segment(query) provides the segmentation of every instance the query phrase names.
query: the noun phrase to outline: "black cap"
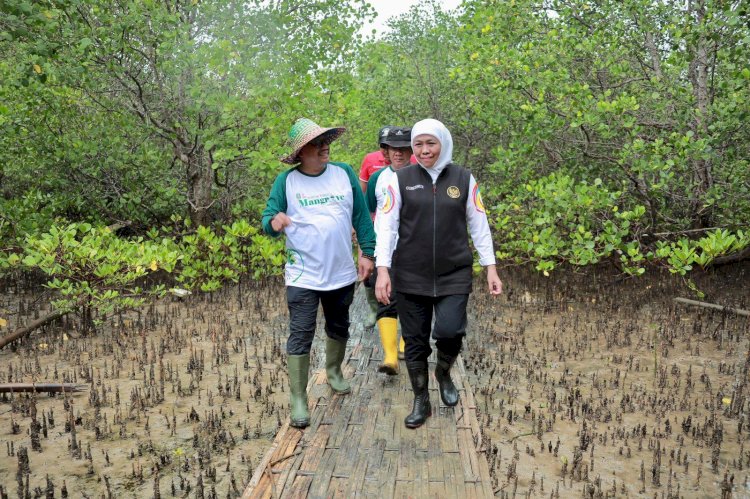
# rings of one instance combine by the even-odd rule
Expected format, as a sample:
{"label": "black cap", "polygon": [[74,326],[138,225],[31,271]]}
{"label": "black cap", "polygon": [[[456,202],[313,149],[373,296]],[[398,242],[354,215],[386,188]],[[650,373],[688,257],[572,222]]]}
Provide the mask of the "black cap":
{"label": "black cap", "polygon": [[386,145],[391,147],[400,148],[411,147],[411,127],[393,127],[389,129],[386,139],[382,141]]}
{"label": "black cap", "polygon": [[391,125],[386,125],[379,130],[379,146],[383,146],[388,135],[390,129],[395,127]]}

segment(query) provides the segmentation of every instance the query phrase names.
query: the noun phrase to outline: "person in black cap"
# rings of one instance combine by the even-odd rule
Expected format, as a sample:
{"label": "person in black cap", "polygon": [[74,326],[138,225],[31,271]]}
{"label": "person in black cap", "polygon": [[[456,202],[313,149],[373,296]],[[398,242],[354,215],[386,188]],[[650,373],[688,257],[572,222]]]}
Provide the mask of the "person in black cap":
{"label": "person in black cap", "polygon": [[[407,127],[391,127],[384,141],[392,164],[377,171],[370,177],[365,198],[370,212],[374,217],[377,210],[388,212],[393,206],[393,199],[388,189],[391,179],[395,172],[409,165],[412,153],[411,142],[411,129]],[[376,317],[384,354],[383,363],[379,366],[378,371],[390,375],[397,375],[399,371],[398,357],[404,352],[405,344],[402,336],[400,343],[398,337],[398,316],[396,308],[396,300],[392,291],[389,304],[379,304]],[[370,277],[374,288],[375,274]],[[377,227],[377,216],[374,223]],[[392,274],[394,269],[389,269]]]}
{"label": "person in black cap", "polygon": [[379,150],[368,153],[364,158],[361,165],[359,176],[360,185],[364,194],[367,190],[367,185],[370,178],[375,172],[391,164],[391,161],[388,155],[388,149],[385,143],[389,130],[394,127],[391,125],[387,125],[380,128],[378,135],[378,140]]}
{"label": "person in black cap", "polygon": [[[360,186],[364,194],[366,194],[369,181],[372,175],[392,163],[388,155],[388,149],[385,143],[389,131],[393,126],[387,125],[380,128],[378,135],[379,150],[367,154],[362,161],[359,177]],[[364,281],[365,293],[369,308],[367,316],[364,322],[365,327],[371,328],[375,326],[379,303],[375,297],[374,282]]]}

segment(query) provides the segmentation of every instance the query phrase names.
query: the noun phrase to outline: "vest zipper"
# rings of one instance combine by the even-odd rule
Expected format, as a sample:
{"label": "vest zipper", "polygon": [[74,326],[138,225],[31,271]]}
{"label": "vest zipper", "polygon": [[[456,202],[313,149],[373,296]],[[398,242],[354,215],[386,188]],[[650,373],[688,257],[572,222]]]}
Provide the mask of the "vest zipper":
{"label": "vest zipper", "polygon": [[433,297],[437,297],[437,286],[436,263],[436,229],[437,225],[436,194],[436,181],[433,185]]}

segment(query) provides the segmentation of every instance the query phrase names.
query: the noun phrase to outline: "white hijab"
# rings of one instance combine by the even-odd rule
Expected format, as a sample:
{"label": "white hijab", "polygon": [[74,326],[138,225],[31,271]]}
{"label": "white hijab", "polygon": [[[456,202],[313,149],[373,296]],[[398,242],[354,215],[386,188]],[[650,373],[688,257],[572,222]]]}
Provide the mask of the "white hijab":
{"label": "white hijab", "polygon": [[420,135],[426,134],[434,136],[441,143],[441,151],[436,162],[431,168],[427,168],[420,164],[430,175],[434,184],[442,170],[452,161],[453,143],[451,134],[444,124],[437,120],[433,119],[425,119],[418,122],[412,127],[411,136],[411,143],[413,148],[415,138]]}

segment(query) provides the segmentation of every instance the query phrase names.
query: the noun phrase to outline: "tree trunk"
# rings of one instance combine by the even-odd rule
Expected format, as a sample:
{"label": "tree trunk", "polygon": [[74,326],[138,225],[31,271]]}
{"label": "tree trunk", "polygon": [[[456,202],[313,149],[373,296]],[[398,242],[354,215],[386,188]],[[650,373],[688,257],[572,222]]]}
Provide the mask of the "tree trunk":
{"label": "tree trunk", "polygon": [[210,223],[209,210],[213,204],[212,193],[214,174],[210,159],[202,146],[198,146],[187,152],[176,151],[176,155],[185,165],[187,188],[187,200],[190,219],[194,226],[206,226]]}
{"label": "tree trunk", "polygon": [[0,393],[41,392],[51,393],[74,392],[80,392],[88,389],[88,385],[84,384],[68,383],[5,383],[0,385]]}
{"label": "tree trunk", "polygon": [[[709,111],[710,96],[709,91],[709,54],[708,45],[709,41],[703,31],[703,24],[706,14],[705,0],[698,0],[690,3],[689,13],[693,18],[700,33],[697,38],[696,45],[693,49],[693,59],[690,64],[689,73],[696,103],[696,111],[693,126],[693,130],[695,141],[708,137]],[[711,207],[704,207],[705,196],[713,185],[712,166],[711,161],[707,159],[694,159],[693,164],[694,186],[691,204],[691,215],[693,228],[711,227]]]}

